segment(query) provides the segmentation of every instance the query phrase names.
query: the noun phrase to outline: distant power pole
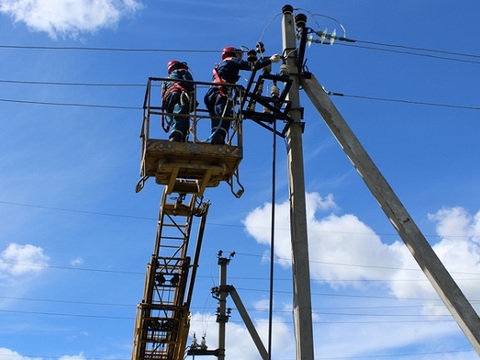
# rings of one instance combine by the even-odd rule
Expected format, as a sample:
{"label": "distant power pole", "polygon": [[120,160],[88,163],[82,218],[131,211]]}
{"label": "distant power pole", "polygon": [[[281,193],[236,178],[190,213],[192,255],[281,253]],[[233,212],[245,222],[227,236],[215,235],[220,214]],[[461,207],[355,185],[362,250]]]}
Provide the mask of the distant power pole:
{"label": "distant power pole", "polygon": [[287,65],[291,73],[292,86],[288,94],[288,99],[291,103],[290,117],[294,120],[290,125],[286,134],[287,146],[289,181],[290,216],[290,224],[292,251],[293,293],[293,305],[296,347],[296,360],[314,360],[310,281],[306,207],[306,200],[304,178],[302,134],[303,127],[301,122],[302,114],[299,98],[299,81],[298,77],[300,64],[297,63],[296,29],[295,21],[293,17],[293,8],[287,4],[283,9],[282,29],[283,53]]}

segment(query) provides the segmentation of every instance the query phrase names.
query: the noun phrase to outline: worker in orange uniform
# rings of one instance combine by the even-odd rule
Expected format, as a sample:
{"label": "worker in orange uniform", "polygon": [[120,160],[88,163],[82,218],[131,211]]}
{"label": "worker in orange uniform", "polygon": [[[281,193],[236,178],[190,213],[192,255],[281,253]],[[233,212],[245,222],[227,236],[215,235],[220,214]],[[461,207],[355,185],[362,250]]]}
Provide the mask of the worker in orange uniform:
{"label": "worker in orange uniform", "polygon": [[243,59],[243,50],[230,46],[224,48],[222,52],[222,61],[213,68],[213,82],[219,85],[210,87],[205,96],[204,101],[211,117],[212,131],[210,138],[212,144],[224,144],[227,136],[230,125],[230,121],[219,118],[222,117],[229,117],[233,116],[233,105],[229,98],[232,87],[221,86],[222,83],[235,84],[239,79],[239,70],[257,70],[265,67],[273,63],[279,62],[281,58],[279,54],[275,54],[268,58],[263,58],[256,61],[253,67],[251,63]]}
{"label": "worker in orange uniform", "polygon": [[[178,142],[185,142],[188,136],[190,124],[190,113],[192,109],[192,105],[196,103],[193,91],[194,90],[193,77],[187,63],[176,60],[170,60],[167,65],[167,69],[169,81],[164,81],[162,91],[162,110],[167,113],[172,114],[162,118],[162,126],[166,132],[171,131],[168,140]],[[167,124],[165,126],[165,119]]]}

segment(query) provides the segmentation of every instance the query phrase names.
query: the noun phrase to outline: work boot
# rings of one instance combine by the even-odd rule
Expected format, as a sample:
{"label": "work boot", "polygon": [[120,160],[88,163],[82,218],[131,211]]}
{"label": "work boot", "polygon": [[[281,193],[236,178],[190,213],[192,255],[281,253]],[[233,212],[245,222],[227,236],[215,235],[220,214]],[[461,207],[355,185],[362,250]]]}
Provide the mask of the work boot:
{"label": "work boot", "polygon": [[225,143],[225,139],[223,135],[218,133],[217,133],[213,135],[211,140],[211,144],[224,145]]}
{"label": "work boot", "polygon": [[175,130],[170,134],[169,139],[169,141],[176,142],[185,142],[185,137],[180,131],[176,130]]}

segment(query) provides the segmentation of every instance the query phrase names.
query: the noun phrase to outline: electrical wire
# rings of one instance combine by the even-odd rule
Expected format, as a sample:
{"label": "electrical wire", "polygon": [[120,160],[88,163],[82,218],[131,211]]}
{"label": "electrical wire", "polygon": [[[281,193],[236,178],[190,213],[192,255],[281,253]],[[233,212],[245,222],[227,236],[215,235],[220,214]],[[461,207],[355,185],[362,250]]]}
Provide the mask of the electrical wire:
{"label": "electrical wire", "polygon": [[82,314],[64,313],[42,312],[36,311],[14,310],[4,310],[0,309],[0,312],[5,313],[25,314],[29,315],[33,314],[38,315],[43,315],[54,316],[67,317],[90,318],[100,319],[123,320],[130,320],[130,321],[134,319],[134,317],[109,316],[103,315],[90,315]]}
{"label": "electrical wire", "polygon": [[[328,91],[327,95],[349,98],[354,98],[366,100],[389,102],[401,103],[405,104],[426,106],[433,107],[438,107],[467,110],[480,110],[480,106],[472,106],[449,104],[436,103],[399,99],[368,96],[349,94],[345,94],[338,92],[332,92]],[[136,110],[134,111],[142,110],[142,107],[136,106],[109,105],[95,104],[69,103],[50,102],[25,100],[0,98],[0,102],[17,103],[31,105],[40,105],[49,106],[95,108],[121,110]]]}
{"label": "electrical wire", "polygon": [[269,360],[271,358],[272,351],[273,331],[273,305],[274,283],[274,275],[275,253],[275,208],[274,204],[276,204],[276,163],[277,143],[276,139],[277,135],[276,124],[276,120],[273,121],[272,142],[272,182],[271,187],[272,191],[271,198],[271,232],[270,237],[271,241],[270,248],[270,268],[269,291],[269,313],[268,336],[268,347],[267,351]]}
{"label": "electrical wire", "polygon": [[95,51],[102,52],[100,51],[113,52],[154,52],[189,53],[218,53],[222,51],[216,50],[205,50],[183,49],[170,49],[148,48],[120,48],[98,47],[81,47],[43,46],[21,45],[0,45],[0,49],[25,50],[44,50],[67,51]]}
{"label": "electrical wire", "polygon": [[[144,272],[140,272],[121,270],[113,270],[90,268],[72,267],[53,265],[48,265],[49,269],[53,269],[90,272],[115,274],[122,275],[144,275]],[[425,282],[429,281],[425,278],[419,279],[336,279],[312,278],[312,280],[320,282],[355,282],[359,283],[364,282]],[[395,270],[410,271],[420,273],[421,269],[414,269],[394,267],[355,264],[335,263],[330,263],[310,260],[310,264],[314,263],[326,265],[351,267],[360,268],[370,268]],[[22,265],[37,268],[46,268],[48,266],[27,263],[2,261],[2,263],[8,265]],[[263,280],[268,280],[270,283],[270,277],[266,278],[253,277],[246,277],[232,276],[231,279],[242,280],[254,280],[257,282]],[[452,274],[461,275],[478,276],[480,277],[479,273],[452,272]],[[457,278],[457,280],[466,281],[479,281],[475,278]],[[289,281],[292,279],[286,278],[277,278],[278,281]],[[202,278],[211,279],[210,276],[204,275],[199,275],[198,278]],[[262,255],[249,255],[251,256],[262,257]],[[237,255],[242,255],[241,253],[237,253]]]}
{"label": "electrical wire", "polygon": [[82,83],[72,82],[56,82],[36,81],[32,81],[10,80],[1,80],[0,78],[0,83],[18,84],[27,85],[34,85],[69,86],[74,86],[97,87],[140,87],[144,88],[146,84],[139,84],[117,83],[88,83],[80,82]]}
{"label": "electrical wire", "polygon": [[[121,307],[126,307],[131,308],[133,304],[119,303],[106,303],[78,301],[54,299],[17,297],[7,296],[0,296],[0,299],[20,301],[39,302],[61,304],[68,304],[92,306]],[[369,306],[327,307],[311,308],[315,312],[333,310],[337,311],[344,310],[368,310],[391,309],[399,309],[403,310],[408,309],[422,309],[424,305],[375,305],[377,304]],[[205,317],[211,318],[215,312],[215,307],[214,302],[211,298],[211,294],[208,294],[207,300],[205,302],[204,306],[192,306],[191,309],[200,309],[203,315],[201,321],[208,323],[209,319]],[[434,306],[438,308],[444,308],[444,305],[440,299],[405,299],[403,300],[418,301],[438,301],[439,305]],[[247,309],[252,312],[264,313],[269,310],[263,310],[256,307],[248,308]],[[327,294],[317,294],[313,293],[313,295],[323,297],[327,296],[344,297],[347,295]],[[276,309],[274,313],[281,313],[290,314],[292,311],[285,309]],[[397,300],[397,298],[393,297],[378,297],[381,299]],[[375,296],[369,296],[368,299],[375,299]],[[251,291],[248,289],[242,289],[242,291]],[[212,311],[207,311],[212,308]]]}
{"label": "electrical wire", "polygon": [[[316,357],[317,360],[349,360],[372,359],[381,359],[383,358],[390,359],[393,357],[401,358],[399,357],[407,357],[411,358],[416,357],[422,357],[429,356],[429,359],[433,360],[432,355],[456,355],[463,354],[465,355],[470,354],[474,355],[475,354],[473,350],[449,350],[447,349],[443,351],[427,352],[406,353],[396,354],[394,355],[390,354],[380,355],[382,354],[364,356],[360,356],[356,355],[354,356]],[[58,359],[64,357],[59,355],[27,354],[23,356],[26,358],[45,359]],[[100,357],[88,357],[82,356],[82,359],[87,360],[128,360],[131,358],[120,358],[110,357],[106,358]],[[19,355],[15,353],[10,354],[2,353],[2,357],[15,359],[19,357]],[[295,358],[288,358],[282,357],[281,360],[295,360]]]}
{"label": "electrical wire", "polygon": [[436,53],[443,54],[459,56],[476,58],[480,59],[480,55],[456,52],[450,51],[425,48],[394,44],[377,42],[365,40],[354,40],[355,42],[375,45],[387,47],[398,48],[412,50],[416,51]]}
{"label": "electrical wire", "polygon": [[[371,320],[353,320],[345,321],[328,319],[313,321],[314,324],[327,323],[338,323],[342,324],[359,323],[363,324],[380,323],[415,323],[426,322],[424,317],[432,317],[428,322],[436,323],[441,322],[455,322],[451,315],[441,315],[444,317],[448,317],[448,319],[439,319],[440,315],[435,314],[431,315],[417,314],[412,315],[398,314],[371,314],[339,313],[328,312],[328,313],[317,312],[318,315],[360,317],[367,317],[374,318]],[[40,311],[18,310],[9,309],[9,310],[0,309],[0,313],[26,314],[27,315],[40,315],[64,317],[91,318],[98,319],[121,320],[133,320],[135,316],[120,316],[98,315],[81,314],[61,312],[46,312]],[[390,317],[395,319],[374,319],[379,317],[390,318]],[[422,317],[422,319],[408,319],[412,317]],[[294,322],[292,321],[280,320],[282,323]],[[281,322],[279,321],[273,321],[273,323]]]}
{"label": "electrical wire", "polygon": [[[125,107],[98,105],[72,104],[45,103],[42,102],[25,102],[30,103],[46,105],[80,106],[109,108],[133,109],[137,110],[140,108],[134,107]],[[435,106],[439,106],[456,107],[458,106],[452,106],[441,104],[432,104],[413,102],[404,101],[398,100],[392,100],[394,101]],[[388,99],[374,98],[364,97],[349,95],[341,95],[347,97],[354,97],[363,98],[371,100],[377,100],[388,101]],[[274,226],[272,226],[272,248],[271,257],[274,254],[273,249],[273,236]],[[274,220],[274,210],[275,206],[272,206],[272,223]],[[465,108],[477,110],[480,108],[474,107],[458,107],[461,108]],[[270,279],[273,284],[273,271],[272,269]],[[270,327],[273,319],[271,315],[269,315]],[[102,85],[88,85],[91,86],[113,86],[111,85]],[[125,51],[118,49],[109,49],[115,51]],[[127,85],[130,86],[144,86],[142,85]],[[272,267],[274,262],[272,258],[271,263]],[[352,316],[352,314],[340,314],[343,315],[348,315]],[[272,200],[272,204],[276,204],[274,200]],[[273,307],[271,301],[270,310]],[[65,84],[53,84],[56,85],[67,85]],[[71,84],[77,86],[82,84]],[[99,49],[88,49],[91,50],[101,50]],[[273,295],[273,285],[271,293]],[[144,51],[150,51],[148,48]],[[274,199],[274,193],[271,198]],[[13,101],[16,102],[23,102],[21,101]],[[1,102],[5,100],[0,99]],[[396,316],[394,315],[387,315],[390,316]],[[124,86],[119,84],[118,86]],[[376,316],[382,316],[381,314]],[[60,315],[65,315],[63,314],[57,314]],[[271,335],[268,337],[271,338]],[[274,187],[271,188],[274,189]]]}
{"label": "electrical wire", "polygon": [[[349,43],[338,43],[338,45],[349,47],[352,47],[377,51],[394,53],[410,55],[415,56],[424,57],[441,60],[452,61],[463,63],[480,64],[480,61],[461,59],[450,57],[441,56],[429,54],[410,52],[411,51],[395,50],[389,49],[377,48]],[[461,56],[472,56],[474,55],[456,53],[456,55]],[[424,50],[427,51],[429,50]]]}
{"label": "electrical wire", "polygon": [[258,42],[262,42],[263,38],[264,35],[267,30],[271,25],[275,19],[283,15],[281,14],[283,13],[278,13],[269,21],[263,30],[259,38]]}
{"label": "electrical wire", "polygon": [[23,104],[38,105],[58,106],[71,107],[75,107],[98,108],[108,109],[131,110],[142,110],[142,107],[134,106],[109,105],[92,104],[70,103],[60,103],[54,102],[34,101],[24,100],[12,99],[8,99],[0,98],[0,102],[19,103]]}
{"label": "electrical wire", "polygon": [[[150,48],[119,48],[97,47],[65,47],[17,45],[0,45],[0,49],[23,50],[41,50],[64,51],[95,51],[99,52],[103,51],[110,52],[137,52],[141,53],[146,52],[189,53],[220,53],[222,50],[202,49],[172,49]],[[367,40],[357,39],[352,39],[344,37],[338,37],[337,40],[350,43],[341,45],[356,47],[353,44],[357,43],[397,49],[411,50],[413,52],[403,52],[406,54],[417,56],[426,56],[425,52],[447,55],[480,59],[480,55],[452,51],[418,47],[398,44],[385,43]],[[262,32],[260,39],[261,40],[265,32],[276,17],[282,14],[278,14],[273,17]],[[340,24],[337,20],[328,16],[320,14],[310,14],[313,16],[321,16],[331,19]],[[381,48],[365,47],[366,49],[375,50],[381,50]],[[451,58],[441,57],[438,59],[451,60]],[[346,36],[346,31],[342,25],[340,26]],[[340,44],[338,41],[336,44]]]}
{"label": "electrical wire", "polygon": [[[0,200],[0,204],[25,207],[67,212],[101,216],[124,218],[143,220],[157,220],[157,218],[151,217],[146,217],[130,215],[100,212],[82,210],[67,208],[63,208],[30,204],[7,201]],[[238,228],[244,228],[246,225],[227,224],[223,223],[206,222],[210,226],[220,226]],[[364,235],[370,233],[360,232],[322,231],[320,233],[344,234],[357,235]],[[448,234],[448,237],[457,238],[469,238],[469,235],[462,235]],[[375,233],[378,235],[386,237],[387,236],[398,236],[398,233]],[[424,235],[430,238],[440,238],[440,235],[434,234],[426,234]],[[244,256],[260,256],[262,255],[243,253]],[[266,227],[256,226],[255,229],[263,229]],[[288,228],[277,228],[282,231]],[[212,284],[214,284],[215,280],[212,280]],[[287,259],[279,259],[283,261]]]}
{"label": "electrical wire", "polygon": [[[333,96],[349,98],[354,98],[375,101],[391,102],[415,105],[419,105],[433,107],[438,107],[467,110],[480,110],[480,106],[472,106],[436,103],[420,101],[400,99],[380,97],[360,95],[350,94],[346,94],[339,92],[326,91],[327,94]],[[143,109],[138,106],[106,105],[98,104],[67,103],[51,102],[0,98],[0,102],[17,103],[31,105],[59,106],[72,107],[101,108],[105,109],[128,110],[133,110],[137,111]],[[8,83],[40,85],[76,86],[109,87],[142,87],[145,85],[135,84],[124,84],[92,83],[73,83],[41,82],[37,82],[10,80],[0,80],[0,82]]]}
{"label": "electrical wire", "polygon": [[[138,110],[138,107],[132,107],[100,105],[70,104],[49,103],[39,102],[13,101],[11,102],[19,102],[35,104],[63,106],[75,106],[98,107],[104,108],[127,109],[133,109]],[[440,104],[433,104],[386,99],[365,97],[350,95],[342,95],[340,96],[362,98],[370,100],[393,101],[409,103],[420,105],[441,106],[478,110],[478,107],[463,107]],[[52,50],[80,50],[99,51],[103,50],[110,51],[131,51],[138,52],[159,51],[163,51],[158,49],[118,49],[112,48],[108,49],[104,48],[61,48],[63,49],[55,48]],[[271,256],[273,256],[273,236],[274,226],[272,225],[272,249]],[[274,222],[274,210],[275,206],[272,205],[272,223]],[[116,85],[102,85],[85,85],[88,86],[114,86]],[[122,85],[120,84],[116,86],[142,86],[144,85]],[[273,283],[273,271],[272,269],[270,279]],[[427,55],[414,54],[410,55],[423,56]],[[338,314],[343,315],[353,316],[352,314]],[[82,85],[80,84],[70,84],[75,86]],[[385,315],[388,316],[402,316],[400,315]],[[10,100],[0,99],[0,101],[8,101]],[[379,49],[373,49],[379,51],[386,51]],[[56,85],[68,85],[66,84],[61,84],[57,83]],[[274,198],[274,191],[273,189],[272,199]],[[82,315],[69,315],[72,316],[84,316]],[[271,259],[271,265],[275,262]],[[270,316],[270,323],[272,322],[272,318]],[[453,60],[451,59],[445,58],[445,60]],[[272,304],[270,304],[270,309],[272,309]],[[275,204],[274,199],[271,203]],[[39,313],[42,314],[50,314],[48,313]],[[472,62],[476,64],[480,62]],[[61,315],[65,316],[65,314],[57,314]],[[271,292],[273,294],[273,287]],[[180,50],[174,50],[178,52]],[[454,61],[460,61],[459,59]],[[28,82],[33,84],[34,82]],[[91,317],[90,315],[85,317]],[[370,316],[375,316],[373,315],[367,315]],[[379,316],[383,315],[375,315]]]}
{"label": "electrical wire", "polygon": [[343,97],[355,98],[359,99],[379,101],[390,102],[394,102],[407,104],[428,106],[437,107],[441,107],[458,109],[469,110],[480,110],[480,106],[466,106],[450,104],[433,103],[399,99],[387,98],[376,97],[366,96],[347,94],[340,93],[327,91],[328,96],[329,95]]}

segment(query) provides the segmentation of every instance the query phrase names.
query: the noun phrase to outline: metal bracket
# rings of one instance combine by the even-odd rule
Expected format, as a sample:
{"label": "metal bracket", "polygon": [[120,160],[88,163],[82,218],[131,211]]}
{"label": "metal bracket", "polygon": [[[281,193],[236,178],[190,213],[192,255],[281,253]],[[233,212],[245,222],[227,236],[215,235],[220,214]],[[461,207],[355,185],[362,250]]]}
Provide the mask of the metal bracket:
{"label": "metal bracket", "polygon": [[136,193],[140,192],[143,188],[146,181],[148,180],[149,176],[145,175],[146,176],[142,176],[142,177],[138,182],[135,189]]}

